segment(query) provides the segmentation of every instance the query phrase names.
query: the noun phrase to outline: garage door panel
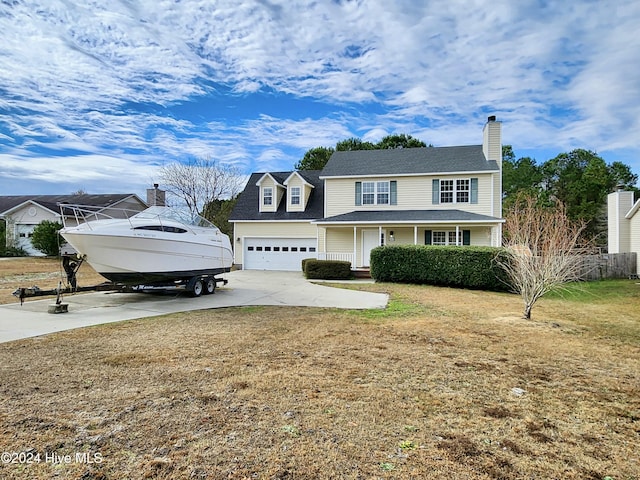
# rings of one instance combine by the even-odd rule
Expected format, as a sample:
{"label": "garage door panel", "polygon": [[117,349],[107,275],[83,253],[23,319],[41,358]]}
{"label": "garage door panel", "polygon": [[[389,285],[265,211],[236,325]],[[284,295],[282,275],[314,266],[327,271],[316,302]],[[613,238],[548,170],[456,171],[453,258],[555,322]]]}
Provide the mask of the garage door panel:
{"label": "garage door panel", "polygon": [[316,246],[317,242],[315,238],[293,238],[289,239],[277,238],[258,238],[246,237],[244,243],[244,269],[301,271],[301,261],[306,258],[316,258]]}

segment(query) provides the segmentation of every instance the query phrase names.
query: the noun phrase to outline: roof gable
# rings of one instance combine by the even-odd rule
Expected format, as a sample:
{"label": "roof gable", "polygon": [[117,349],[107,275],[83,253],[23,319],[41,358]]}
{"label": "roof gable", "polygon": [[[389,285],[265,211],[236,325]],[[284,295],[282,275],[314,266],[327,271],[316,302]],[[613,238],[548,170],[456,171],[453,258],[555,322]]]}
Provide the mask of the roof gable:
{"label": "roof gable", "polygon": [[294,171],[289,175],[283,183],[288,186],[293,177],[297,177],[306,185],[312,188],[315,188],[313,184],[311,183],[306,179],[304,177],[299,171]]}
{"label": "roof gable", "polygon": [[7,212],[24,203],[30,201],[54,212],[59,212],[58,204],[61,203],[88,205],[99,207],[108,207],[119,203],[127,199],[132,198],[137,199],[142,205],[146,204],[134,194],[88,194],[66,195],[38,195],[6,196],[0,196],[0,214],[7,214]]}
{"label": "roof gable", "polygon": [[264,173],[258,180],[255,184],[260,187],[266,179],[270,179],[275,185],[279,187],[283,187],[283,181],[279,179],[275,179],[274,174],[268,173]]}
{"label": "roof gable", "polygon": [[[258,207],[260,203],[260,189],[259,182],[267,173],[252,173],[231,214],[230,221],[283,221],[310,220],[324,217],[324,182],[319,178],[320,170],[306,170],[298,173],[313,187],[304,211],[286,211],[286,202],[281,202],[276,212],[260,212]],[[269,172],[268,174],[282,185],[294,172]]]}
{"label": "roof gable", "polygon": [[487,161],[480,144],[470,146],[434,147],[386,149],[381,150],[341,151],[334,152],[325,166],[321,173],[321,178],[348,176],[412,175],[469,172],[489,172],[500,171],[496,161]]}

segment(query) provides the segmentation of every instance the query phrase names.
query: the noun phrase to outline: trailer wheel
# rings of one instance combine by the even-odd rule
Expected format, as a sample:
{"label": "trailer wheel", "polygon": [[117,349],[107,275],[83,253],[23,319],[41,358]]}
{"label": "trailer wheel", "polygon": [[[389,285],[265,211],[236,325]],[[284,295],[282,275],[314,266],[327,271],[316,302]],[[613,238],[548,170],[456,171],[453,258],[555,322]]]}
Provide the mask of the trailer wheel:
{"label": "trailer wheel", "polygon": [[210,277],[208,277],[205,282],[205,293],[207,294],[211,294],[215,293],[216,286],[216,282],[214,278]]}
{"label": "trailer wheel", "polygon": [[202,280],[198,279],[193,283],[193,286],[190,292],[193,297],[198,297],[202,295],[204,288],[204,286]]}

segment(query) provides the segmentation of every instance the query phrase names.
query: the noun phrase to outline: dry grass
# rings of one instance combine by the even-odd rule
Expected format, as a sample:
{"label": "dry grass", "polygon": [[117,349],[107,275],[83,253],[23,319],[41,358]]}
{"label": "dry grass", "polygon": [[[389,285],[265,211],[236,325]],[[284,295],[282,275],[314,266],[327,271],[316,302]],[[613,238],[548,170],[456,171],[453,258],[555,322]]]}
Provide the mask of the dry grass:
{"label": "dry grass", "polygon": [[[520,298],[510,295],[416,286],[374,285],[358,287],[390,292],[393,299],[387,312],[357,312],[302,308],[252,307],[194,312],[83,329],[0,345],[0,451],[40,455],[40,464],[0,464],[0,477],[27,479],[222,478],[307,479],[434,478],[459,479],[638,479],[640,470],[640,285],[620,282],[619,295],[587,302],[566,298],[543,299],[533,312],[535,321],[520,320]],[[70,464],[52,465],[53,454],[73,456]],[[75,462],[75,453],[84,452],[101,463]]]}
{"label": "dry grass", "polygon": [[[35,285],[42,289],[56,289],[61,281],[66,285],[66,277],[58,260],[53,258],[35,257],[26,257],[24,258],[0,258],[0,304],[13,303],[19,300],[11,294],[19,287],[31,287]],[[82,264],[77,274],[78,286],[84,286],[97,285],[107,280],[98,274],[87,264]]]}

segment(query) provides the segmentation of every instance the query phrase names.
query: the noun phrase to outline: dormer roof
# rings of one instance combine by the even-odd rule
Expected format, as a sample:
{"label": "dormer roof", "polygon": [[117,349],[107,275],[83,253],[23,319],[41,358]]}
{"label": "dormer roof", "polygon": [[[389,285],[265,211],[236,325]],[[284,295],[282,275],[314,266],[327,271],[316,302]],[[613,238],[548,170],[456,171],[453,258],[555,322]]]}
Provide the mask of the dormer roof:
{"label": "dormer roof", "polygon": [[266,178],[267,179],[271,179],[278,187],[285,188],[281,179],[276,179],[272,173],[265,173],[260,176],[259,180],[255,183],[256,186],[260,186]]}
{"label": "dormer roof", "polygon": [[[320,170],[307,170],[296,172],[289,171],[285,172],[252,173],[245,188],[239,197],[230,217],[230,221],[254,221],[258,220],[289,221],[321,219],[324,215],[324,182],[319,179]],[[258,208],[260,201],[260,186],[263,178],[268,175],[280,185],[284,185],[284,183],[293,173],[297,173],[312,186],[311,192],[304,211],[286,211],[286,202],[281,202],[276,212],[260,212]]]}
{"label": "dormer roof", "polygon": [[283,185],[288,185],[293,177],[297,177],[301,179],[303,183],[311,188],[315,188],[313,184],[306,179],[303,174],[302,174],[298,171],[293,171],[287,178],[283,183],[285,184]]}

